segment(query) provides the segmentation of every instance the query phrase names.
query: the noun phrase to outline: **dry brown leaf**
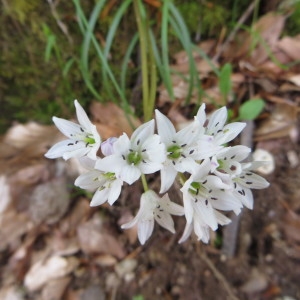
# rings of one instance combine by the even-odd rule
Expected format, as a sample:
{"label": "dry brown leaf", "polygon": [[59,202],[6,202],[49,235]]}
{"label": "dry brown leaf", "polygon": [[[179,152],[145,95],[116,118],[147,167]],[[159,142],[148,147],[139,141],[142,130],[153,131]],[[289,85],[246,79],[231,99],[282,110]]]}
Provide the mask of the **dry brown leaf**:
{"label": "dry brown leaf", "polygon": [[3,300],[21,300],[25,299],[23,293],[21,292],[21,288],[17,288],[16,286],[5,286],[0,289],[0,299]]}
{"label": "dry brown leaf", "polygon": [[4,250],[10,246],[12,251],[17,248],[21,242],[21,236],[29,231],[33,228],[33,224],[27,215],[23,213],[17,213],[13,208],[6,210],[1,219],[0,242],[0,251]]}
{"label": "dry brown leaf", "polygon": [[29,200],[29,213],[33,221],[38,224],[43,222],[47,224],[53,224],[59,221],[66,212],[68,208],[71,201],[70,193],[68,189],[66,180],[62,177],[58,177],[41,184],[38,184],[33,190]]}
{"label": "dry brown leaf", "polygon": [[102,267],[108,267],[113,266],[117,263],[117,259],[111,255],[109,254],[102,254],[104,255],[99,255],[92,260],[98,265]]}
{"label": "dry brown leaf", "polygon": [[255,140],[259,141],[269,139],[277,138],[289,136],[296,125],[297,115],[298,113],[296,105],[293,105],[285,103],[277,103],[274,110],[269,117],[269,118],[262,122],[257,129],[255,133]]}
{"label": "dry brown leaf", "polygon": [[60,230],[64,235],[74,235],[79,224],[87,219],[91,211],[88,200],[84,198],[79,198],[76,204],[73,205],[69,213],[59,224]]}
{"label": "dry brown leaf", "polygon": [[296,86],[300,87],[300,74],[290,74],[287,78],[290,82],[294,83]]}
{"label": "dry brown leaf", "polygon": [[292,217],[290,213],[287,213],[285,217],[283,225],[285,234],[288,240],[291,244],[300,243],[300,216],[297,216],[299,215],[293,213],[293,215]]}
{"label": "dry brown leaf", "polygon": [[[277,14],[273,12],[270,12],[259,19],[253,28],[254,34],[250,32],[247,38],[243,40],[241,49],[236,52],[236,57],[243,57],[248,54],[249,50],[256,38],[257,34],[259,34],[260,38],[264,40],[264,41],[272,51],[276,45],[279,38],[283,29],[286,17],[281,14]],[[251,57],[251,62],[255,65],[259,65],[267,59],[269,55],[266,47],[262,43],[258,43],[255,49],[250,53]]]}
{"label": "dry brown leaf", "polygon": [[[198,44],[198,46],[201,50],[203,52],[208,55],[215,46],[216,45],[216,41],[213,39],[209,39]],[[173,55],[173,57],[175,60],[177,65],[181,64],[185,64],[188,63],[189,57],[186,52],[186,51],[183,50]],[[193,54],[194,59],[198,59],[202,57],[198,51],[193,51],[192,56]]]}
{"label": "dry brown leaf", "polygon": [[33,265],[28,272],[25,277],[24,283],[26,287],[29,291],[35,291],[41,288],[51,280],[61,278],[72,272],[79,264],[78,259],[74,257],[70,257],[66,258],[59,256],[52,256],[45,261],[40,260]]}
{"label": "dry brown leaf", "polygon": [[299,87],[293,84],[289,83],[284,83],[281,85],[280,86],[278,90],[280,92],[295,92],[295,91],[299,92],[300,90],[300,85]]}
{"label": "dry brown leaf", "polygon": [[287,37],[283,37],[277,44],[278,47],[283,51],[291,58],[294,60],[300,60],[300,38],[292,37],[294,38],[290,37],[286,36]]}
{"label": "dry brown leaf", "polygon": [[[97,127],[99,133],[102,138],[106,139],[113,136],[119,136],[125,132],[125,133],[129,135],[134,131],[127,119],[124,111],[119,107],[113,103],[108,103],[104,104],[97,102],[93,102],[91,106],[91,112],[94,123]],[[132,123],[135,128],[141,124],[139,120],[133,117],[128,115],[128,117]]]}
{"label": "dry brown leaf", "polygon": [[90,255],[95,254],[110,254],[118,258],[123,258],[125,255],[125,251],[121,245],[118,241],[112,234],[105,232],[105,229],[103,227],[101,217],[97,214],[95,214],[92,219],[78,226],[77,231],[79,243],[81,248],[83,252]]}
{"label": "dry brown leaf", "polygon": [[43,300],[61,300],[67,286],[70,282],[71,281],[71,277],[69,276],[65,276],[67,277],[64,277],[57,279],[50,280],[44,287],[42,291],[41,298]]}
{"label": "dry brown leaf", "polygon": [[3,175],[1,175],[0,178],[0,216],[0,224],[1,222],[1,216],[2,214],[6,209],[11,201],[10,190],[10,188],[7,182],[7,177]]}

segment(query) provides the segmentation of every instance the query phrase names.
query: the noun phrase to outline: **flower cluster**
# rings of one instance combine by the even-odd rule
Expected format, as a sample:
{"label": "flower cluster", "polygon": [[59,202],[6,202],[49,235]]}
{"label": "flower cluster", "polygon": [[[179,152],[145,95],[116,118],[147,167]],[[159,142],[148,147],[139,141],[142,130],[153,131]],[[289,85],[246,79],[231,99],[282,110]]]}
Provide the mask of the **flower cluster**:
{"label": "flower cluster", "polygon": [[[268,187],[269,183],[263,178],[252,172],[264,162],[245,162],[252,149],[241,145],[235,146],[226,146],[245,128],[245,123],[237,122],[226,124],[227,118],[227,111],[226,107],[218,109],[208,118],[205,112],[205,104],[201,105],[197,114],[188,126],[177,132],[170,120],[158,110],[155,111],[155,118],[137,128],[130,137],[125,133],[119,137],[111,137],[103,142],[96,129],[77,100],[74,101],[79,125],[63,119],[53,117],[53,121],[57,127],[68,139],[56,144],[44,155],[49,158],[55,158],[62,157],[66,160],[72,157],[79,158],[88,171],[76,179],[75,184],[81,188],[95,191],[90,206],[96,206],[108,202],[111,206],[118,199],[124,182],[130,185],[141,178],[145,191],[141,196],[139,211],[132,221],[122,225],[124,229],[137,226],[139,240],[143,245],[153,232],[155,220],[161,226],[174,233],[174,223],[171,215],[185,216],[186,224],[183,234],[178,242],[184,242],[193,231],[198,239],[206,243],[209,241],[209,231],[217,229],[219,224],[224,225],[231,221],[222,212],[232,211],[238,215],[244,205],[251,210],[253,206],[253,198],[251,189],[260,189]],[[182,186],[183,206],[172,202],[166,193],[177,178]],[[161,198],[156,192],[148,188],[145,174],[150,174],[160,171],[161,185],[159,193],[164,194]],[[155,133],[155,122],[156,121],[157,133]]]}

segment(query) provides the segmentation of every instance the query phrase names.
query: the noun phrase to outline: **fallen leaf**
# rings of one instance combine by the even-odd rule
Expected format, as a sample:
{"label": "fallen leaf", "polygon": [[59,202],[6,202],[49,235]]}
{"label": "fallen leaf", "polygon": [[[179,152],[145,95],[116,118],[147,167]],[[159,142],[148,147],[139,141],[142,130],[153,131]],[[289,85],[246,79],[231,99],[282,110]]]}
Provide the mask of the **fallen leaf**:
{"label": "fallen leaf", "polygon": [[283,37],[277,44],[278,47],[294,60],[300,60],[300,40],[299,35],[297,39],[297,37],[293,37],[285,36],[287,37]]}
{"label": "fallen leaf", "polygon": [[70,257],[66,258],[59,256],[52,256],[45,261],[40,260],[33,265],[28,272],[25,277],[24,283],[26,287],[29,291],[34,291],[38,290],[51,280],[60,279],[73,271],[79,264],[78,259],[74,257]]}
{"label": "fallen leaf", "polygon": [[41,295],[41,299],[44,300],[61,300],[66,288],[70,282],[71,281],[71,277],[69,276],[65,276],[67,277],[62,277],[58,279],[53,279],[47,282],[43,288]]}
{"label": "fallen leaf", "polygon": [[92,219],[80,225],[77,229],[78,238],[80,246],[83,252],[90,255],[95,254],[110,254],[118,258],[123,258],[125,255],[125,251],[121,245],[118,241],[113,235],[106,232],[103,227],[102,221],[99,215],[95,214]]}
{"label": "fallen leaf", "polygon": [[[112,102],[104,104],[97,102],[93,102],[90,109],[94,123],[97,127],[99,133],[102,138],[106,139],[113,136],[120,136],[124,132],[129,135],[133,132],[133,127],[136,128],[141,124],[139,120],[130,115],[126,116],[126,112]],[[128,120],[128,118],[131,122],[133,126],[132,128]]]}

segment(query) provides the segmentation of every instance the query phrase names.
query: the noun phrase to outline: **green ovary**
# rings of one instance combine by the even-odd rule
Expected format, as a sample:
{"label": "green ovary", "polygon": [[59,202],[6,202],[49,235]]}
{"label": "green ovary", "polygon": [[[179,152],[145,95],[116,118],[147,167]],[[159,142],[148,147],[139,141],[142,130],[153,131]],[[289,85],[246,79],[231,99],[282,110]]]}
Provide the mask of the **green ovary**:
{"label": "green ovary", "polygon": [[217,161],[219,165],[217,168],[219,170],[220,170],[224,168],[224,164],[223,160],[217,160]]}
{"label": "green ovary", "polygon": [[95,139],[90,137],[85,137],[84,140],[85,143],[90,144],[95,144]]}
{"label": "green ovary", "polygon": [[192,182],[190,186],[189,191],[191,194],[196,195],[198,194],[200,187],[201,189],[201,184],[198,182]]}
{"label": "green ovary", "polygon": [[173,145],[168,148],[167,147],[168,157],[171,159],[177,159],[181,156],[182,150],[183,149],[179,146],[177,145]]}
{"label": "green ovary", "polygon": [[116,178],[115,173],[111,172],[107,172],[102,175],[108,180],[115,180]]}
{"label": "green ovary", "polygon": [[142,160],[142,156],[137,152],[131,152],[127,157],[127,161],[131,164],[138,165]]}

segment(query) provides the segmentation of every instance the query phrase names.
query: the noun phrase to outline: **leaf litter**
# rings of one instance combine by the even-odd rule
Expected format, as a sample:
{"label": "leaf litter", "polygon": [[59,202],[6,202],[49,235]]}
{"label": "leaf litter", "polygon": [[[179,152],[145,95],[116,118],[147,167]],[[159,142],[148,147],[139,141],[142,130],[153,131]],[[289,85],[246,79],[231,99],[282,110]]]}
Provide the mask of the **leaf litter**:
{"label": "leaf litter", "polygon": [[[204,246],[193,240],[178,246],[177,241],[184,225],[179,223],[178,234],[171,237],[160,230],[143,248],[137,245],[136,230],[122,232],[117,225],[131,218],[139,200],[135,191],[141,186],[129,187],[122,193],[120,203],[113,211],[109,205],[104,205],[101,209],[89,208],[89,198],[72,187],[74,179],[83,171],[76,162],[48,161],[43,155],[49,147],[62,138],[53,126],[43,126],[33,122],[14,125],[0,141],[0,162],[1,166],[0,183],[1,198],[0,207],[0,267],[0,299],[68,299],[130,299],[139,294],[148,299],[225,299],[227,295],[241,299],[268,299],[300,298],[298,283],[300,272],[297,262],[300,258],[299,162],[299,107],[300,65],[294,62],[300,59],[300,37],[281,37],[286,16],[270,13],[260,18],[250,31],[236,32],[235,38],[220,52],[220,60],[209,63],[196,51],[194,55],[199,78],[202,84],[203,94],[202,99],[210,110],[226,102],[232,110],[233,118],[238,117],[239,107],[248,99],[260,98],[266,102],[263,111],[256,119],[253,133],[249,138],[256,148],[268,151],[276,162],[274,169],[268,176],[271,186],[267,194],[263,192],[256,192],[254,210],[243,213],[235,240],[237,246],[233,257],[226,257],[221,247],[217,247],[214,243]],[[178,73],[171,76],[176,100],[171,101],[163,84],[158,89],[158,107],[167,112],[178,129],[189,122],[190,113],[198,102],[196,88],[192,93],[191,102],[186,106],[185,99],[188,93],[188,82],[182,79],[188,76],[188,56],[182,51],[174,56],[174,64],[169,67]],[[127,116],[114,104],[93,103],[91,109],[92,118],[105,138],[133,132]],[[232,63],[231,86],[232,92],[224,99],[215,69],[221,67],[225,62]],[[213,58],[220,45],[217,40],[202,41],[198,46],[208,57]],[[169,193],[174,199],[178,198],[178,190],[174,189]],[[135,128],[140,122],[136,119],[130,119]],[[130,210],[123,208],[123,203],[131,203]],[[159,185],[153,177],[153,188]]]}

